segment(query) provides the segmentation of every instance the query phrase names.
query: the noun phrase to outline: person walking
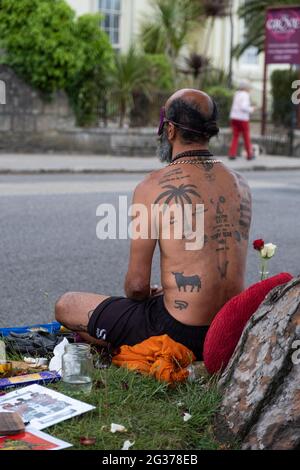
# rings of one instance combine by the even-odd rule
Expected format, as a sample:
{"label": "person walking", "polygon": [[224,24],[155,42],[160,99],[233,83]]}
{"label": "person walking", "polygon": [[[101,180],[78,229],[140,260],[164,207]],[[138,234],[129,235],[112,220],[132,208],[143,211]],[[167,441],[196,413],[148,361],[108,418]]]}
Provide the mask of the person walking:
{"label": "person walking", "polygon": [[251,142],[250,131],[250,115],[254,110],[250,102],[250,83],[245,80],[240,83],[239,87],[234,96],[233,102],[230,114],[231,125],[232,129],[232,140],[229,152],[229,159],[232,160],[236,159],[237,153],[240,133],[242,134],[247,154],[247,160],[251,160],[255,158],[253,154],[253,150]]}

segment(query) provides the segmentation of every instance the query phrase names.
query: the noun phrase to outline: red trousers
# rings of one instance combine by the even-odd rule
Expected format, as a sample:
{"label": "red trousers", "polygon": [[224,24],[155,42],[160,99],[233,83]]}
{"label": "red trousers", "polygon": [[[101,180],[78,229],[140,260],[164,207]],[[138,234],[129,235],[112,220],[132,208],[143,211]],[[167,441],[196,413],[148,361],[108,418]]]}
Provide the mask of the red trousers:
{"label": "red trousers", "polygon": [[250,158],[253,156],[252,143],[251,145],[250,130],[249,121],[244,121],[233,119],[232,118],[231,123],[232,131],[233,135],[231,144],[229,152],[229,157],[236,157],[238,148],[239,137],[241,133],[242,134],[248,158]]}

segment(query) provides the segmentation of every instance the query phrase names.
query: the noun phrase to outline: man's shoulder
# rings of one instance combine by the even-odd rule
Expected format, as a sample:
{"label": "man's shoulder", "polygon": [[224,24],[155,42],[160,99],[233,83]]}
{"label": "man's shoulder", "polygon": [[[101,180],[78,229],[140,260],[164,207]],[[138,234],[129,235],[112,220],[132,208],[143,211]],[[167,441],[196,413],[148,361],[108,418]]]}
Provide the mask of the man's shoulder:
{"label": "man's shoulder", "polygon": [[242,195],[250,200],[252,199],[251,189],[249,184],[247,180],[242,174],[235,171],[231,170],[232,174],[234,175],[236,184],[236,188],[239,190]]}
{"label": "man's shoulder", "polygon": [[137,185],[136,190],[144,190],[154,188],[158,185],[167,172],[167,167],[157,170],[153,171],[145,176],[143,180]]}
{"label": "man's shoulder", "polygon": [[155,195],[160,181],[163,175],[163,170],[165,169],[161,169],[152,172],[146,175],[142,181],[136,186],[134,192],[134,196],[135,200],[143,201],[145,203],[151,203]]}

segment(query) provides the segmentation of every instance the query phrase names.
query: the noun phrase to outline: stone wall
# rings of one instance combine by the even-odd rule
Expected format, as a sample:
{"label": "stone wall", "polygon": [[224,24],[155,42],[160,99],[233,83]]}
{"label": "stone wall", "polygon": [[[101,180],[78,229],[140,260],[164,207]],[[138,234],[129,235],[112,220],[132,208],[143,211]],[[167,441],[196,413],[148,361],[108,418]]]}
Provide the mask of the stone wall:
{"label": "stone wall", "polygon": [[[52,152],[140,156],[155,156],[157,144],[156,128],[142,128],[120,129],[116,127],[88,129],[76,128],[74,114],[68,102],[67,96],[62,92],[57,93],[52,100],[48,102],[35,90],[18,77],[9,67],[0,65],[0,80],[6,84],[6,104],[0,104],[0,152],[12,153],[17,152],[29,152],[33,153]],[[289,143],[286,135],[279,133],[275,135],[265,137],[253,136],[253,142],[259,145],[263,153],[278,155],[289,154]],[[227,154],[230,142],[231,134],[230,129],[222,129],[218,138],[213,140],[211,147],[215,154]],[[300,157],[300,134],[298,131],[295,136],[295,155]]]}
{"label": "stone wall", "polygon": [[69,105],[67,97],[63,92],[56,93],[51,101],[45,101],[41,94],[28,85],[21,79],[8,67],[4,65],[0,65],[0,80],[5,83],[6,93],[6,103],[0,106],[0,150],[10,151],[27,150],[35,151],[48,135],[50,135],[74,125],[74,118],[73,113]]}

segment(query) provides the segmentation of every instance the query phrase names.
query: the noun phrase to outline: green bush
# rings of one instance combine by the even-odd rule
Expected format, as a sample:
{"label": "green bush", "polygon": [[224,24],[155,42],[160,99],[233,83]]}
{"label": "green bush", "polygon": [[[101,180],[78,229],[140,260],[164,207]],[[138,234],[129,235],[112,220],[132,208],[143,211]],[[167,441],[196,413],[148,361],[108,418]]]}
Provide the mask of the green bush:
{"label": "green bush", "polygon": [[174,85],[173,73],[169,58],[164,54],[145,54],[144,59],[148,65],[150,74],[157,90],[161,92],[162,91],[170,91],[173,89]]}
{"label": "green bush", "polygon": [[228,85],[229,79],[228,73],[222,69],[214,68],[215,67],[211,68],[208,65],[208,69],[204,69],[204,70],[201,75],[201,88],[205,89],[208,88],[217,87],[221,87],[227,89],[228,89]]}
{"label": "green bush", "polygon": [[116,105],[119,115],[119,124],[122,128],[126,120],[129,119],[132,125],[147,125],[151,106],[158,94],[172,88],[173,80],[172,70],[168,58],[164,55],[156,55],[146,54],[137,50],[135,47],[131,47],[127,53],[120,54],[116,54],[114,64],[113,72],[110,77],[109,86],[109,105]]}
{"label": "green bush", "polygon": [[99,16],[87,15],[76,20],[74,11],[67,4],[65,0],[1,0],[0,17],[0,48],[5,51],[1,61],[13,68],[18,75],[49,98],[55,91],[63,89],[69,93],[76,113],[78,123],[82,125],[89,125],[95,121],[95,112],[100,96],[98,90],[103,88],[101,82],[105,77],[112,55],[112,50],[107,37],[100,29],[99,25],[100,21]]}
{"label": "green bush", "polygon": [[92,15],[88,14],[79,17],[75,25],[74,33],[78,43],[78,48],[83,59],[78,70],[66,88],[72,102],[76,116],[78,125],[83,126],[89,126],[97,124],[99,112],[99,107],[105,96],[108,80],[113,68],[113,52],[107,34],[102,31],[99,27],[101,15]]}
{"label": "green bush", "polygon": [[152,91],[151,95],[145,93],[143,89],[139,87],[134,90],[133,97],[133,104],[130,115],[130,122],[133,127],[148,126],[156,125],[159,118],[159,109],[169,96],[174,90],[174,83],[172,67],[171,67],[169,59],[165,54],[145,54],[140,58],[146,64],[147,74],[150,80]]}
{"label": "green bush", "polygon": [[205,88],[205,92],[209,94],[215,101],[218,107],[219,117],[218,122],[220,126],[228,126],[230,119],[230,112],[232,104],[233,97],[234,95],[234,91],[225,87],[221,86],[215,86],[211,87]]}
{"label": "green bush", "polygon": [[276,125],[287,127],[291,127],[293,115],[295,108],[291,100],[291,96],[293,91],[291,86],[293,81],[298,79],[299,72],[290,69],[288,70],[274,70],[271,75],[272,99],[272,122]]}
{"label": "green bush", "polygon": [[77,49],[77,41],[74,34],[75,14],[71,8],[62,0],[54,0],[50,2],[46,0],[2,0],[0,11],[0,47],[5,50],[2,62],[11,66],[14,70],[34,87],[49,95],[59,89],[64,89],[78,69],[82,59],[81,53]]}

